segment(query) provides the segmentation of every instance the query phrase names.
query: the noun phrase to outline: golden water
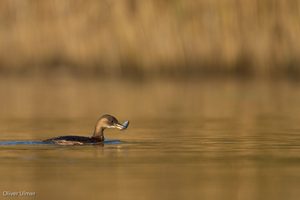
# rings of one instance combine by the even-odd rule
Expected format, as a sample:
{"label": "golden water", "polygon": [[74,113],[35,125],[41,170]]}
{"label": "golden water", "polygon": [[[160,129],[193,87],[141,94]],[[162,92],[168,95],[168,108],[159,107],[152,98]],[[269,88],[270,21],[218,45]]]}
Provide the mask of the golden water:
{"label": "golden water", "polygon": [[0,145],[0,199],[22,199],[26,197],[2,197],[4,191],[22,191],[35,192],[35,195],[25,199],[137,199],[142,200],[165,199],[218,199],[222,200],[243,199],[298,199],[300,195],[300,121],[299,114],[300,96],[298,83],[280,82],[207,81],[184,81],[122,82],[108,81],[42,80],[2,80],[1,88],[0,141],[29,140],[40,140],[60,135],[90,135],[96,120],[102,113],[112,113],[122,121],[129,119],[131,123],[127,131],[107,130],[105,138],[121,140],[121,144],[108,144],[101,146],[12,145]]}

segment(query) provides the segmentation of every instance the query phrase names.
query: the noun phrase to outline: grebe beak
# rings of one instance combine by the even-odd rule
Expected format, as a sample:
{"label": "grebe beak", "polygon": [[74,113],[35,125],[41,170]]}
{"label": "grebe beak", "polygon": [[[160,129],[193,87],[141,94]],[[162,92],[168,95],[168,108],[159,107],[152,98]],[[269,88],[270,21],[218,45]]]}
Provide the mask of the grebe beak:
{"label": "grebe beak", "polygon": [[129,121],[126,121],[122,124],[118,123],[114,124],[114,127],[119,129],[122,130],[127,129],[128,125],[129,125]]}

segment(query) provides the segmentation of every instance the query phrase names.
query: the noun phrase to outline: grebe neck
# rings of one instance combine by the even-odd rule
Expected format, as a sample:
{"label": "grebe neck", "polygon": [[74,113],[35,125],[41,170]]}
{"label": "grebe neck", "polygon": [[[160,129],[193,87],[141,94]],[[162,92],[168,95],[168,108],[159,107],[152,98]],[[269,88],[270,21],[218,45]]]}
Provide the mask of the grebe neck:
{"label": "grebe neck", "polygon": [[104,135],[103,131],[104,133],[104,128],[100,126],[96,126],[92,137],[94,138],[98,138],[102,140],[104,140]]}

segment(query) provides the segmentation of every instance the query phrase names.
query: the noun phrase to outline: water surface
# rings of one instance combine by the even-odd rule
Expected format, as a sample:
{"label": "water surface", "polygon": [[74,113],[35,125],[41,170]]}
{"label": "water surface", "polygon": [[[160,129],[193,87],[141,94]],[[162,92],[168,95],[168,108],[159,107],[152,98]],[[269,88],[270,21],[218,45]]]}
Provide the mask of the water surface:
{"label": "water surface", "polygon": [[[133,86],[137,88],[127,91],[127,98],[114,97],[111,93],[109,105],[118,104],[117,116],[123,120],[132,120],[129,128],[124,132],[109,129],[106,133],[106,138],[121,142],[101,145],[79,146],[65,146],[34,144],[0,145],[0,163],[1,191],[36,191],[35,199],[137,199],[141,200],[164,199],[220,199],[224,200],[241,199],[297,199],[300,195],[300,153],[299,96],[298,85],[287,83],[276,84],[262,83],[219,82],[201,83],[173,83]],[[6,111],[11,110],[13,112],[0,120],[0,141],[37,141],[60,135],[90,135],[97,117],[96,111],[105,112],[110,109],[98,110],[94,104],[90,105],[84,96],[81,100],[83,108],[78,111],[71,111],[80,100],[70,100],[83,91],[84,85],[91,90],[96,90],[100,85],[87,83],[81,83],[72,93],[71,97],[67,94],[59,93],[61,101],[54,106],[52,111],[48,110],[51,106],[49,102],[42,102],[44,106],[31,104],[35,95],[47,94],[42,90],[34,91],[35,84],[22,86],[29,92],[24,97],[28,103],[23,110],[23,105],[18,105],[19,100],[9,101],[5,99]],[[48,85],[52,100],[57,100],[59,94]],[[9,91],[11,98],[20,94],[16,90]],[[132,86],[119,84],[117,88],[132,88]],[[67,91],[77,84],[71,82],[71,86],[65,86]],[[97,93],[93,97],[101,102],[101,96]],[[15,104],[22,108],[20,114],[16,108]],[[63,117],[59,110],[65,111],[67,116]],[[71,102],[64,110],[64,102]],[[85,109],[89,110],[97,110],[88,114]],[[26,116],[31,113],[31,118],[14,116]],[[44,114],[49,111],[49,118]],[[25,108],[29,105],[33,110]],[[131,100],[136,101],[133,106]]]}

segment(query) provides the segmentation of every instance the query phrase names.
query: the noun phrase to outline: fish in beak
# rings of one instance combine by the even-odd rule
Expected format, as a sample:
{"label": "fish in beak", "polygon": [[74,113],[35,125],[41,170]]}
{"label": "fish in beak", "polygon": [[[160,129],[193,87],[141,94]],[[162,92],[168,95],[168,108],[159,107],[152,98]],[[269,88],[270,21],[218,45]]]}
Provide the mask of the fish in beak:
{"label": "fish in beak", "polygon": [[114,128],[116,128],[122,130],[127,129],[127,128],[129,125],[129,121],[125,121],[123,124],[117,123],[114,124]]}

